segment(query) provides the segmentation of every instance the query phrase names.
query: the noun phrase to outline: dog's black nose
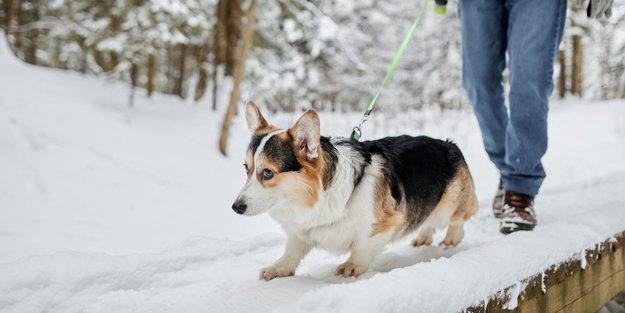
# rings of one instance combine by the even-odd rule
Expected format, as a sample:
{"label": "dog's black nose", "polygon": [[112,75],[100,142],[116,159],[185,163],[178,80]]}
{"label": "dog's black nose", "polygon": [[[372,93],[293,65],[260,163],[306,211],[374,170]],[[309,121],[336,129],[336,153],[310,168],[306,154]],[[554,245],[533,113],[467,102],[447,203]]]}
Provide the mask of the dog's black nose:
{"label": "dog's black nose", "polygon": [[236,213],[241,214],[245,213],[247,206],[247,205],[243,200],[237,199],[232,206],[232,208]]}

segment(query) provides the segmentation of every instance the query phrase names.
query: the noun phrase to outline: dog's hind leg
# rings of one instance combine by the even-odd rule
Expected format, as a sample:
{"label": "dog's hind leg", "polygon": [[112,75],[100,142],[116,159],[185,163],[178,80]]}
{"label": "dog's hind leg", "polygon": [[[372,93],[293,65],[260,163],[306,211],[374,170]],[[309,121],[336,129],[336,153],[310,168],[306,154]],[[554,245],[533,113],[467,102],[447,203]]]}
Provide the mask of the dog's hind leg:
{"label": "dog's hind leg", "polygon": [[450,205],[455,208],[454,212],[450,218],[450,219],[446,235],[441,243],[442,246],[451,247],[458,245],[464,237],[464,231],[463,226],[465,222],[479,210],[479,206],[475,192],[473,182],[470,173],[466,167],[461,168],[456,176],[455,180],[447,192],[452,195]]}

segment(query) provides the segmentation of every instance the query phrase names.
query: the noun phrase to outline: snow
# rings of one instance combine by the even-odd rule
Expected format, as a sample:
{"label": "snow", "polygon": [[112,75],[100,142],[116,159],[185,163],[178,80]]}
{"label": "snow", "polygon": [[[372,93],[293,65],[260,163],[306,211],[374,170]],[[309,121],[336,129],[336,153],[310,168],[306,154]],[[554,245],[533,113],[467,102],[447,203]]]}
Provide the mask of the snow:
{"label": "snow", "polygon": [[579,256],[581,264],[581,268],[584,270],[586,269],[587,263],[585,252],[585,250],[582,250],[579,254]]}
{"label": "snow", "polygon": [[514,286],[509,292],[509,300],[504,307],[506,309],[511,310],[515,309],[518,305],[518,297],[520,296],[521,292],[525,287],[522,283],[518,282],[514,285]]}
{"label": "snow", "polygon": [[338,30],[338,26],[328,17],[326,16],[322,16],[319,20],[319,25],[318,32],[319,40],[329,40],[333,38]]}
{"label": "snow", "polygon": [[[532,232],[501,235],[488,207],[496,185],[497,174],[484,153],[480,134],[471,111],[441,112],[433,109],[417,112],[387,113],[376,111],[363,130],[365,138],[404,133],[453,138],[463,150],[473,174],[483,210],[466,224],[466,238],[457,248],[447,249],[438,246],[411,248],[408,237],[391,245],[371,264],[370,271],[357,279],[334,277],[335,268],[347,258],[315,249],[301,264],[295,276],[266,282],[258,280],[258,270],[280,257],[286,238],[278,225],[266,216],[240,217],[229,208],[245,179],[241,163],[249,136],[241,116],[235,120],[228,158],[219,155],[216,148],[221,116],[203,105],[193,105],[172,97],[138,95],[133,109],[127,106],[128,87],[85,76],[20,64],[7,53],[4,38],[0,38],[0,111],[0,312],[403,312],[408,311],[453,312],[485,302],[500,289],[519,285],[523,279],[544,271],[555,263],[568,260],[625,228],[625,101],[589,102],[572,99],[552,104],[550,119],[550,147],[544,163],[549,175],[536,204],[540,225]],[[321,113],[323,134],[348,135],[360,114]],[[297,119],[296,114],[267,115],[278,126],[287,127]]]}

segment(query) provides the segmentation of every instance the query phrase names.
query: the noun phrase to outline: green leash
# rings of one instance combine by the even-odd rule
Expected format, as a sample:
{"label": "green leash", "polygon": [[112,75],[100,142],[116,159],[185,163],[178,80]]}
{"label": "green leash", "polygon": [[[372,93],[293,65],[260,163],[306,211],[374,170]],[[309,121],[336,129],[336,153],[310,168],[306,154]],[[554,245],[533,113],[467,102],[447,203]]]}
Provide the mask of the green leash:
{"label": "green leash", "polygon": [[406,36],[404,38],[397,52],[394,57],[388,70],[381,84],[378,88],[376,93],[374,97],[369,104],[366,111],[364,113],[358,126],[354,127],[351,136],[352,139],[357,141],[361,138],[362,134],[362,130],[363,125],[368,119],[382,91],[389,80],[394,70],[405,50],[409,42],[412,37],[415,30],[430,0],[425,0],[419,13]]}

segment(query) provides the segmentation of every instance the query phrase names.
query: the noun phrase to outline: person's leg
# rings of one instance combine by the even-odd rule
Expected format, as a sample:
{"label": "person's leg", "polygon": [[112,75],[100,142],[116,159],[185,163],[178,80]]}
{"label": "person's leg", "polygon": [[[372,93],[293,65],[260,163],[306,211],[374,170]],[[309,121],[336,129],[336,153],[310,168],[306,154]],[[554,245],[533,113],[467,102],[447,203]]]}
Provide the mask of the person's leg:
{"label": "person's leg", "polygon": [[537,194],[545,176],[541,160],[547,149],[547,127],[548,99],[553,89],[553,65],[562,37],[566,12],[566,0],[506,0],[506,6],[509,12],[508,31],[508,44],[510,79],[510,93],[509,97],[510,119],[506,129],[505,148],[505,165],[501,170],[504,189],[532,196]]}
{"label": "person's leg", "polygon": [[508,18],[504,2],[500,0],[460,0],[459,5],[459,13],[461,21],[462,39],[463,84],[473,108],[481,130],[485,148],[491,160],[501,172],[505,169],[505,138],[508,116],[504,101],[504,92],[502,82],[502,73],[506,64],[505,56]]}

